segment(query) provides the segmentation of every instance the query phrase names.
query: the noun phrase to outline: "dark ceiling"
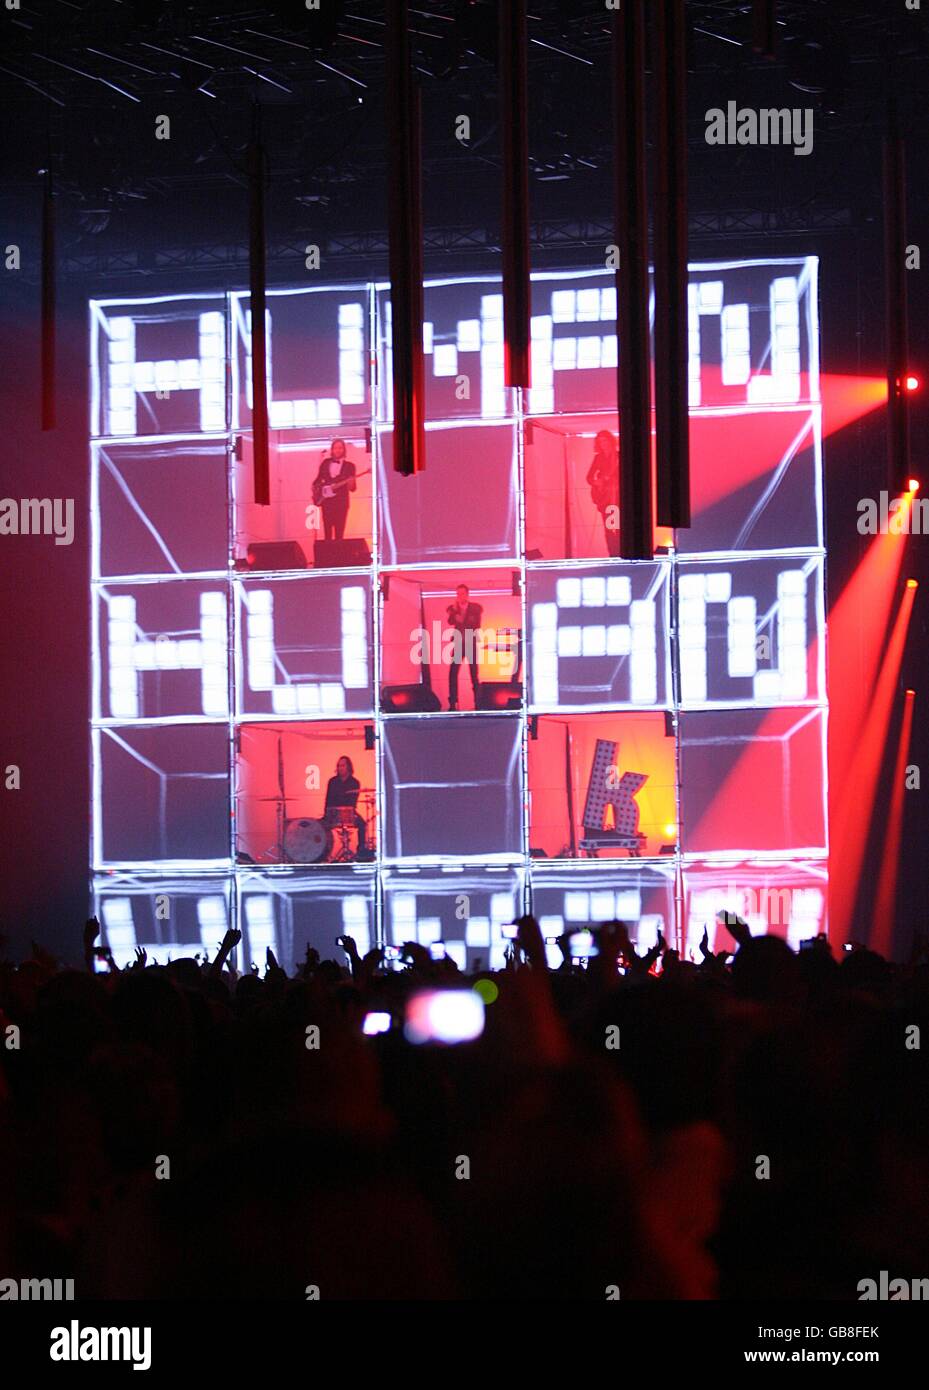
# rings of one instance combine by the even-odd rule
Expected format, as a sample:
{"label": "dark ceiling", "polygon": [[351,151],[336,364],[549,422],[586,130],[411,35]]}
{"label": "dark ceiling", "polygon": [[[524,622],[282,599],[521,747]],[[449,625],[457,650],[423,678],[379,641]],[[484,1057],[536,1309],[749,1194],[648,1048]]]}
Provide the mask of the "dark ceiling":
{"label": "dark ceiling", "polygon": [[[5,129],[13,134],[4,155],[2,188],[8,212],[28,218],[39,198],[41,168],[52,165],[60,209],[60,252],[64,272],[180,274],[245,262],[244,152],[258,102],[270,164],[269,233],[272,266],[295,261],[308,240],[345,260],[382,255],[386,225],[383,0],[322,0],[317,13],[298,0],[259,4],[233,0],[22,0],[19,11],[4,10],[0,87]],[[703,0],[689,4],[692,234],[699,237],[847,229],[870,217],[888,92],[898,93],[907,132],[924,139],[927,121],[920,94],[929,90],[929,45],[924,17],[899,5],[893,25],[886,8],[863,0],[782,0],[778,7],[778,52],[773,63],[751,52],[751,4]],[[608,13],[602,0],[534,0],[530,21],[531,162],[535,242],[540,256],[603,241],[611,216],[611,115]],[[495,72],[495,7],[491,0],[439,0],[412,7],[415,61],[423,89],[426,244],[437,252],[480,254],[496,249],[500,175]],[[783,150],[730,149],[724,166],[704,141],[704,111],[732,99],[757,105],[814,107],[815,152],[806,160]],[[454,138],[457,116],[470,116],[472,137],[466,146]],[[156,139],[156,117],[170,116],[170,140]]]}

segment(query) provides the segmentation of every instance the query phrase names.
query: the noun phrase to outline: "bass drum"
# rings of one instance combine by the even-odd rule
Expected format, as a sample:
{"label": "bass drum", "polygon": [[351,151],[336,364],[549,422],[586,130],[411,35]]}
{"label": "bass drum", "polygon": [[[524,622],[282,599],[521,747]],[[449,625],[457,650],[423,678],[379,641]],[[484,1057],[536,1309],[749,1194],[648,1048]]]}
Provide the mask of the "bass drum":
{"label": "bass drum", "polygon": [[292,863],[317,863],[325,857],[329,846],[329,833],[323,823],[315,819],[301,818],[289,820],[286,824],[284,838],[284,861]]}

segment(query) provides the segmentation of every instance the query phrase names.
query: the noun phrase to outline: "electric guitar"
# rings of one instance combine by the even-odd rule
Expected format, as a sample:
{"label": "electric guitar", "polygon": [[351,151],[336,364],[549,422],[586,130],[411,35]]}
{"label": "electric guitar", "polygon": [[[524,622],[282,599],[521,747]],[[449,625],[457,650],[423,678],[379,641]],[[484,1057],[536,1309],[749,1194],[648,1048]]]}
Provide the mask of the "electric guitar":
{"label": "electric guitar", "polygon": [[355,473],[350,476],[335,482],[326,482],[321,479],[315,479],[312,485],[312,495],[314,505],[319,506],[325,500],[329,500],[336,495],[337,490],[356,480],[357,478],[366,476],[371,472],[370,468]]}
{"label": "electric guitar", "polygon": [[618,501],[618,460],[614,459],[615,467],[610,469],[605,468],[601,465],[597,475],[590,486],[592,500],[596,508],[601,511],[611,504],[615,505]]}

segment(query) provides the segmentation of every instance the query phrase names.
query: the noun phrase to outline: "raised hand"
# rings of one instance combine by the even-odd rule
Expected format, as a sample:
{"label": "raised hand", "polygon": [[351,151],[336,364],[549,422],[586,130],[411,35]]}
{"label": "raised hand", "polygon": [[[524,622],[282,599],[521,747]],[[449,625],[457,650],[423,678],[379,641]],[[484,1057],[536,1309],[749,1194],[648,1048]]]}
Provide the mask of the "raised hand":
{"label": "raised hand", "polygon": [[280,966],[271,947],[266,948],[266,978],[278,984],[282,984],[286,979],[286,974]]}
{"label": "raised hand", "polygon": [[220,975],[227,958],[242,939],[242,932],[235,928],[229,928],[225,933],[216,956],[210,967],[210,975]]}
{"label": "raised hand", "polygon": [[716,920],[727,929],[740,947],[751,940],[751,933],[748,925],[734,913],[726,911],[717,912]]}
{"label": "raised hand", "polygon": [[414,969],[427,972],[433,964],[432,960],[426,948],[417,942],[404,942],[401,948],[401,959],[409,961]]}
{"label": "raised hand", "polygon": [[538,922],[530,913],[517,919],[517,931],[516,942],[526,959],[534,969],[547,970],[547,960],[544,941]]}

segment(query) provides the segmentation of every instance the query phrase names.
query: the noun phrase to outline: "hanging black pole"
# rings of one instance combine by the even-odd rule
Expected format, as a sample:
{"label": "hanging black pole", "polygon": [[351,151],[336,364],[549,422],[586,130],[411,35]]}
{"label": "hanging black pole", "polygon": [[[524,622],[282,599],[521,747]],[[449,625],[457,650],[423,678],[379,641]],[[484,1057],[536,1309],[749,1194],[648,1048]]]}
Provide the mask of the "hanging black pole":
{"label": "hanging black pole", "polygon": [[394,470],[406,475],[418,473],[425,465],[425,378],[423,341],[421,113],[419,89],[413,79],[410,60],[407,0],[386,0],[386,100],[388,131],[388,195],[391,337],[394,423],[393,428]]}
{"label": "hanging black pole", "polygon": [[656,491],[656,521],[663,526],[686,527],[691,523],[689,446],[687,133],[686,126],[686,65],[684,0],[655,0],[655,67],[657,94],[657,140],[654,232]]}
{"label": "hanging black pole", "polygon": [[615,242],[620,252],[617,273],[618,401],[619,431],[619,510],[620,554],[625,558],[651,558],[653,551],[650,419],[650,352],[648,310],[648,238],[645,171],[644,25],[644,0],[625,0],[613,20],[613,66],[615,146]]}
{"label": "hanging black pole", "polygon": [[44,432],[55,428],[56,415],[55,369],[56,365],[56,277],[55,254],[55,212],[51,168],[46,168],[43,197],[41,267],[41,427]]}
{"label": "hanging black pole", "polygon": [[774,59],[776,44],[776,0],[752,0],[752,42],[754,51],[767,58]]}
{"label": "hanging black pole", "polygon": [[891,102],[883,158],[885,324],[888,398],[887,411],[887,438],[888,482],[891,493],[901,493],[907,489],[910,472],[910,443],[909,406],[906,388],[908,361],[908,323],[906,253],[906,196],[905,143],[900,134],[895,103]]}
{"label": "hanging black pole", "polygon": [[251,361],[254,500],[259,505],[270,505],[269,429],[267,387],[266,297],[265,158],[261,140],[258,109],[256,104],[254,138],[248,149],[249,211],[249,276],[251,323]]}
{"label": "hanging black pole", "polygon": [[502,166],[502,277],[504,320],[504,380],[508,387],[529,387],[531,366],[531,299],[528,158],[528,96],[526,0],[499,0],[499,62]]}

